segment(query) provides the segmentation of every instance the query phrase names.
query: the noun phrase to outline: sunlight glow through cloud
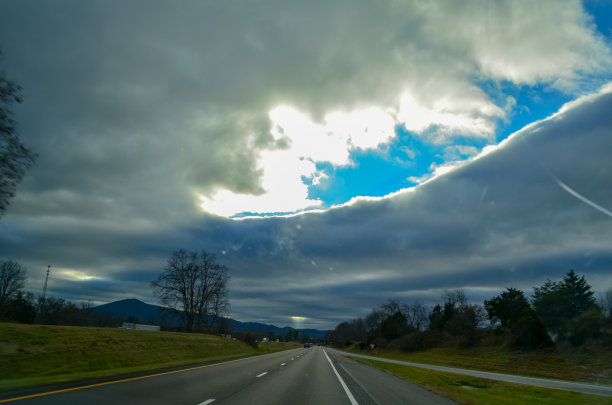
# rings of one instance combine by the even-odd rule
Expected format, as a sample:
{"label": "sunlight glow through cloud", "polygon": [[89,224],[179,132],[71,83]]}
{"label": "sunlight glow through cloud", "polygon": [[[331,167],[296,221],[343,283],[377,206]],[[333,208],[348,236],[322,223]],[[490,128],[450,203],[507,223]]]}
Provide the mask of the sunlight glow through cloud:
{"label": "sunlight glow through cloud", "polygon": [[[532,94],[555,90],[568,95],[592,90],[597,74],[607,74],[612,61],[610,49],[579,2],[568,2],[558,7],[533,6],[530,2],[491,2],[484,11],[479,2],[461,4],[408,2],[392,12],[406,11],[421,20],[404,35],[406,21],[385,18],[385,28],[373,35],[375,46],[364,40],[356,40],[367,52],[337,46],[328,51],[323,41],[315,56],[305,47],[303,61],[319,61],[302,75],[317,74],[312,79],[323,80],[320,85],[303,88],[293,82],[287,85],[292,90],[285,93],[276,76],[269,86],[282,94],[283,103],[252,106],[268,120],[269,126],[261,136],[274,142],[254,144],[246,154],[252,158],[251,188],[219,183],[198,192],[199,206],[206,212],[229,218],[260,215],[286,215],[350,204],[362,197],[383,196],[441,175],[489,149],[514,131],[506,129],[520,113],[541,119],[547,115],[532,114],[531,107],[538,108],[540,98]],[[328,83],[320,77],[327,77],[327,65],[326,52],[331,52],[351,68]],[[389,161],[396,159],[405,171],[406,175],[386,175],[384,166],[374,161],[373,155]],[[249,46],[261,50],[265,48],[265,40],[250,38]],[[403,143],[410,137],[417,139],[417,145]],[[385,184],[403,178],[393,189]],[[406,150],[405,157],[397,158],[398,150]],[[362,174],[366,179],[358,187]],[[353,178],[342,177],[350,172]],[[371,179],[380,176],[380,182]]]}
{"label": "sunlight glow through cloud", "polygon": [[86,281],[94,279],[97,279],[97,277],[92,276],[84,272],[79,270],[69,269],[54,269],[54,273],[64,279],[76,281]]}
{"label": "sunlight glow through cloud", "polygon": [[[328,163],[336,167],[351,165],[350,153],[355,150],[376,150],[396,137],[395,126],[401,123],[409,130],[420,133],[433,126],[437,126],[441,132],[453,132],[489,138],[495,131],[495,124],[491,119],[504,117],[503,110],[488,101],[468,100],[461,103],[444,98],[429,107],[418,104],[409,94],[404,94],[397,117],[377,107],[373,107],[349,112],[332,112],[325,115],[323,123],[317,123],[305,114],[290,106],[278,106],[268,113],[272,125],[270,132],[276,142],[284,146],[274,149],[261,151],[258,161],[263,173],[261,185],[265,193],[259,195],[240,194],[227,190],[218,190],[210,197],[198,193],[201,208],[209,213],[228,218],[247,212],[259,214],[276,213],[292,213],[322,207],[323,201],[309,198],[307,179],[315,186],[328,175],[317,167],[317,163]],[[474,148],[456,147],[461,151],[469,150],[470,155],[475,154]],[[432,175],[437,176],[446,170],[438,167]],[[353,197],[348,204],[360,199]]]}
{"label": "sunlight glow through cloud", "polygon": [[211,198],[198,193],[200,205],[203,210],[219,216],[230,217],[245,212],[260,213],[291,213],[322,206],[322,200],[308,198],[308,186],[303,179],[309,179],[312,184],[317,184],[327,175],[317,168],[317,163],[328,163],[336,167],[351,165],[350,152],[358,148],[363,150],[375,149],[391,140],[395,135],[395,121],[390,115],[377,108],[371,108],[348,113],[336,112],[326,115],[322,124],[314,122],[307,116],[296,109],[288,106],[279,106],[270,111],[269,116],[272,125],[271,134],[274,140],[287,147],[262,151],[258,160],[263,173],[261,186],[266,191],[260,195],[239,194],[226,190],[217,190]]}

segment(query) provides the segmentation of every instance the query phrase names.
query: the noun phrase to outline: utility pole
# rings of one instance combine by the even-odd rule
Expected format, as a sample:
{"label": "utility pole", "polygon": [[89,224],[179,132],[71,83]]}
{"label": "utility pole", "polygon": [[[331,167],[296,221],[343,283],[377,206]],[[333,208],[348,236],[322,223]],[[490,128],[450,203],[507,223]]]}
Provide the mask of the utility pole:
{"label": "utility pole", "polygon": [[46,273],[46,277],[43,289],[43,294],[42,305],[40,306],[44,306],[46,298],[46,293],[48,280],[50,272],[50,266],[49,264]]}

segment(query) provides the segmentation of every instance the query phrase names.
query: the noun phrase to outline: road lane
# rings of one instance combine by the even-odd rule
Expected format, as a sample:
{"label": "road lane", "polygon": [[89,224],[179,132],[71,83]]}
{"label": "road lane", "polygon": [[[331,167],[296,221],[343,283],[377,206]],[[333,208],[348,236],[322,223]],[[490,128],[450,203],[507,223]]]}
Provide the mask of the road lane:
{"label": "road lane", "polygon": [[197,405],[209,399],[226,397],[229,393],[254,383],[256,376],[275,367],[279,367],[280,363],[289,361],[291,357],[297,357],[309,349],[295,349],[219,364],[213,364],[200,368],[160,375],[123,382],[119,380],[118,382],[81,389],[19,400],[18,404],[69,404],[106,405],[111,401],[113,405],[126,404],[174,404]]}
{"label": "road lane", "polygon": [[334,352],[328,351],[329,355],[334,361],[339,372],[360,405],[383,404],[412,404],[451,405],[456,403],[448,399],[437,395],[425,389],[363,363],[358,362]]}
{"label": "road lane", "polygon": [[[366,405],[373,404],[425,404],[446,405],[452,402],[369,366],[355,362],[336,353],[327,355],[322,347],[304,348],[177,371],[83,387],[36,397],[19,399],[12,404],[84,404],[88,405],[107,404],[117,405],[128,404],[166,404],[205,405],[230,404],[236,405],[277,404],[307,405],[312,404]],[[347,386],[345,390],[341,381]]]}
{"label": "road lane", "polygon": [[259,381],[219,401],[220,404],[252,405],[257,404],[287,404],[296,405],[319,404],[341,404],[352,405],[324,356],[323,350],[312,348],[306,351],[301,357],[297,357],[292,363],[271,371]]}

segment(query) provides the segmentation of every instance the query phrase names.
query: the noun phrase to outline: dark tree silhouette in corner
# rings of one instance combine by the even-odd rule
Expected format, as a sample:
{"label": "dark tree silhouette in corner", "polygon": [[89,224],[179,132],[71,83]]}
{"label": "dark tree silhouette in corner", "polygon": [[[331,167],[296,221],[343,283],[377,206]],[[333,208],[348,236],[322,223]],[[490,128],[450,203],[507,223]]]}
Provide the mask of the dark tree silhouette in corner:
{"label": "dark tree silhouette in corner", "polygon": [[[12,81],[6,78],[4,73],[0,70],[0,217],[4,214],[9,204],[11,198],[15,196],[16,188],[23,178],[26,172],[33,164],[36,158],[36,154],[31,151],[20,142],[15,126],[15,122],[12,117],[12,106],[21,102],[21,87]],[[3,56],[0,50],[0,58]]]}

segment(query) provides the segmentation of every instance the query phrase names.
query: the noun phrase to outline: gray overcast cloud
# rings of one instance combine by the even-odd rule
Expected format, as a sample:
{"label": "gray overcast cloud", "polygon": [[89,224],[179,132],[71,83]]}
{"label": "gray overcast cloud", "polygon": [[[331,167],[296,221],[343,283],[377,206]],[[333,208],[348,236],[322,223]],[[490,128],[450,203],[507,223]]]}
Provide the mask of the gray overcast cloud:
{"label": "gray overcast cloud", "polygon": [[[0,223],[0,258],[13,258],[29,267],[29,291],[39,291],[47,264],[53,265],[49,293],[72,300],[101,303],[131,297],[154,303],[148,283],[158,275],[173,249],[208,249],[230,268],[232,318],[289,325],[293,316],[303,316],[305,327],[332,328],[338,321],[357,316],[388,299],[433,303],[446,288],[462,287],[474,301],[491,297],[507,286],[530,289],[573,268],[601,291],[610,287],[612,218],[564,190],[557,180],[594,203],[612,211],[611,160],[612,97],[609,86],[596,96],[577,98],[598,91],[602,82],[589,79],[612,65],[608,43],[594,29],[580,2],[464,2],[374,2],[366,1],[296,2],[263,1],[256,6],[230,2],[54,1],[19,0],[0,3],[1,69],[23,87],[24,103],[14,110],[22,140],[40,155]],[[555,116],[522,130],[493,151],[413,189],[385,199],[367,200],[321,212],[296,216],[234,221],[201,211],[201,196],[220,202],[219,191],[277,200],[267,156],[297,147],[300,137],[272,120],[270,114],[277,106],[289,106],[322,127],[329,112],[352,112],[375,107],[381,128],[403,127],[417,138],[449,146],[449,151],[466,150],[456,139],[478,138],[495,145],[497,127],[513,117],[516,100],[502,90],[509,84],[563,93],[579,100]],[[288,162],[278,184],[294,191],[295,164],[332,162],[358,143],[353,135],[333,157],[314,158],[315,150]],[[491,81],[500,90],[494,98],[474,82]],[[287,192],[297,208],[311,207],[305,197]],[[372,150],[390,140],[383,137],[367,147]]]}
{"label": "gray overcast cloud", "polygon": [[549,278],[558,279],[570,268],[575,268],[600,291],[610,286],[612,218],[567,193],[552,177],[556,177],[583,196],[604,207],[612,207],[612,188],[608,187],[612,163],[607,154],[612,146],[610,137],[612,93],[608,92],[593,99],[585,99],[562,113],[522,131],[493,152],[416,188],[392,198],[363,202],[317,214],[307,214],[295,217],[236,221],[203,216],[195,225],[164,229],[125,227],[59,218],[15,221],[14,216],[2,222],[2,255],[14,257],[27,263],[32,270],[41,269],[38,276],[31,271],[33,290],[41,280],[44,265],[49,262],[66,272],[51,281],[52,293],[76,299],[110,300],[134,296],[151,301],[147,282],[155,277],[172,250],[181,246],[189,249],[208,248],[230,267],[233,314],[236,318],[287,324],[290,316],[307,316],[312,327],[332,327],[336,322],[361,313],[389,298],[410,301],[435,302],[446,288],[463,287],[474,301],[489,298],[508,285],[528,290]]}

